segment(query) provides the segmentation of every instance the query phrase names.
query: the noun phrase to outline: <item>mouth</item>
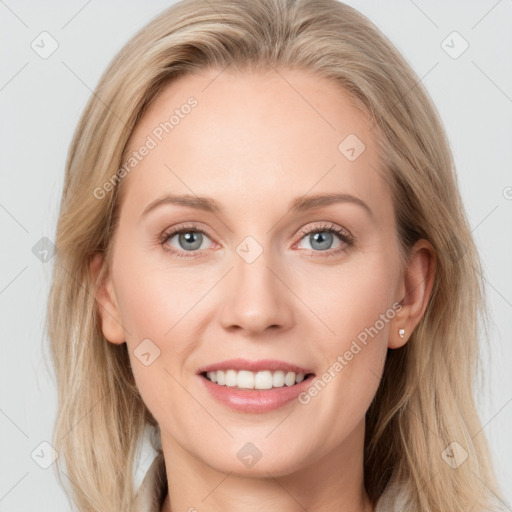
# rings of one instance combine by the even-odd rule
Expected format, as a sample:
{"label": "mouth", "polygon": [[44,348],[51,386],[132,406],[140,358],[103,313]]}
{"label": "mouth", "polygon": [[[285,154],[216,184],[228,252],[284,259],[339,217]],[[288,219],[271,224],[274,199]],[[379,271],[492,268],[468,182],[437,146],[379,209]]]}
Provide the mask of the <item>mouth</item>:
{"label": "mouth", "polygon": [[247,370],[226,369],[228,370],[223,370],[205,371],[200,373],[201,376],[212,383],[223,386],[245,391],[250,390],[258,391],[265,390],[277,389],[285,387],[292,387],[314,377],[314,373],[308,372],[309,373],[277,370],[278,371],[264,370],[255,372]]}
{"label": "mouth", "polygon": [[241,358],[237,358],[214,363],[198,369],[197,375],[204,385],[204,389],[218,402],[238,412],[259,414],[272,411],[296,401],[297,397],[311,385],[315,375],[311,368],[306,368],[280,360],[273,359],[257,360],[249,360]]}

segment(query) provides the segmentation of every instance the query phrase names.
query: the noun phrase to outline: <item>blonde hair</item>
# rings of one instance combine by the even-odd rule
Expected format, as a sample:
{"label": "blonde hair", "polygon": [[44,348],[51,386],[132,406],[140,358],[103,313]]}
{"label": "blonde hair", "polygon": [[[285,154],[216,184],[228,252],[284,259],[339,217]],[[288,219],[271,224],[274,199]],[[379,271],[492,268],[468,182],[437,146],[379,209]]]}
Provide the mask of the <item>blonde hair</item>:
{"label": "blonde hair", "polygon": [[[376,502],[393,480],[400,483],[414,512],[441,511],[464,512],[490,509],[490,495],[499,493],[473,396],[478,366],[478,319],[485,312],[479,260],[458,190],[452,156],[438,114],[416,74],[384,35],[367,19],[351,7],[333,0],[185,0],[172,6],[149,23],[125,45],[102,76],[81,117],[69,151],[56,240],[57,251],[48,308],[47,324],[58,389],[58,405],[53,444],[64,458],[73,501],[81,511],[130,510],[135,492],[132,475],[137,445],[146,425],[158,426],[142,400],[132,374],[126,344],[117,345],[107,342],[101,333],[94,290],[110,267],[111,242],[118,218],[119,185],[100,200],[94,192],[119,171],[132,129],[161,89],[178,76],[208,68],[240,70],[299,69],[326,77],[341,86],[372,118],[385,176],[392,190],[403,257],[417,239],[426,238],[437,252],[433,291],[423,318],[402,349],[389,350],[380,387],[367,413],[364,462],[365,486],[371,501]],[[467,460],[454,470],[443,460],[442,451],[455,441],[469,454]],[[93,283],[89,271],[90,257],[99,252],[107,256],[98,280]],[[58,477],[64,487],[62,462],[57,458]]]}

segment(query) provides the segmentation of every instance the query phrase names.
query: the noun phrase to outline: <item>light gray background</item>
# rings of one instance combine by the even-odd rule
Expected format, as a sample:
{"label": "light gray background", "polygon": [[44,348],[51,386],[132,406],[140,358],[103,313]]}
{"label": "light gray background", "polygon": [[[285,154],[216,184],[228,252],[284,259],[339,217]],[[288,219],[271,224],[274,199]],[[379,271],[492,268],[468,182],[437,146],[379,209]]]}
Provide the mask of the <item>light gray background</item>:
{"label": "light gray background", "polygon": [[[52,467],[43,470],[30,456],[34,449],[43,459],[49,456],[48,448],[38,448],[41,442],[50,441],[56,407],[56,383],[46,365],[47,352],[42,331],[52,262],[42,263],[31,250],[44,235],[53,241],[66,155],[79,115],[105,67],[133,33],[173,2],[156,0],[149,4],[141,0],[101,2],[94,0],[31,2],[27,0],[0,0],[0,32],[2,55],[0,74],[0,167],[1,171],[0,208],[2,247],[0,255],[0,305],[2,336],[0,367],[1,390],[0,401],[0,511],[51,511],[70,510]],[[347,1],[368,17],[401,49],[431,94],[445,124],[457,164],[460,186],[474,235],[483,260],[491,318],[490,350],[482,346],[487,381],[477,402],[493,455],[495,466],[507,500],[503,510],[512,510],[512,443],[509,436],[512,423],[512,226],[512,2],[508,0],[455,1],[397,0],[387,2],[353,0]],[[30,46],[43,30],[49,32],[60,46],[51,56],[43,60]],[[440,45],[455,30],[469,43],[469,48],[455,60]],[[137,476],[139,482],[152,459],[146,443]],[[453,46],[452,53],[461,48],[461,41],[451,38],[445,44]]]}

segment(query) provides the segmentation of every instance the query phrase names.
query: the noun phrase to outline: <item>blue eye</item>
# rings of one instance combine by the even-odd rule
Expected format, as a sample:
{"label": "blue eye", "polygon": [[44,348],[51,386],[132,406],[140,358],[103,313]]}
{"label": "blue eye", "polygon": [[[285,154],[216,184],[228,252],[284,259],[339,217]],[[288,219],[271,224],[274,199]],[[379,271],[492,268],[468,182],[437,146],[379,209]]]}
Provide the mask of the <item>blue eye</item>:
{"label": "blue eye", "polygon": [[[195,226],[193,226],[171,231],[164,234],[162,240],[165,250],[166,250],[181,257],[197,257],[198,255],[194,254],[186,255],[180,252],[182,250],[185,252],[194,252],[201,248],[204,237],[208,235],[204,230],[200,229]],[[177,251],[175,247],[169,246],[168,242],[177,235],[178,244],[180,244]]]}
{"label": "blue eye", "polygon": [[[300,232],[301,240],[309,236],[309,241],[313,257],[320,256],[331,256],[344,251],[348,248],[353,245],[355,239],[349,232],[332,224],[331,224],[305,229]],[[161,243],[165,250],[179,257],[184,257],[193,258],[202,257],[200,249],[208,235],[204,230],[194,225],[184,227],[176,228],[164,233],[161,237]],[[341,246],[332,249],[331,246],[335,237],[332,235],[336,235],[341,242]],[[170,245],[169,241],[175,237],[177,235],[178,247]],[[316,253],[327,253],[325,254],[314,254]]]}
{"label": "blue eye", "polygon": [[[310,243],[311,249],[319,249],[313,252],[327,252],[327,254],[320,254],[317,256],[329,256],[344,251],[354,243],[354,239],[350,233],[332,224],[329,225],[317,226],[310,228],[301,231],[302,238],[306,238]],[[343,242],[341,246],[330,250],[334,239],[334,234]]]}

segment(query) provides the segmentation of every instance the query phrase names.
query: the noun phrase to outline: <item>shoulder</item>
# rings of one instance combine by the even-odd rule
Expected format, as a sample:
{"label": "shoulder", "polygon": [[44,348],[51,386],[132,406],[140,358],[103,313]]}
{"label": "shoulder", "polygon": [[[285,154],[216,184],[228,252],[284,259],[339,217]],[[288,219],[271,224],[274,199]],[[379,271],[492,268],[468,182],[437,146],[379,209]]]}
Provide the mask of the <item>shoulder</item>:
{"label": "shoulder", "polygon": [[135,496],[133,506],[130,512],[160,512],[162,505],[167,493],[167,481],[164,456],[161,451],[156,457],[147,471],[141,484]]}

